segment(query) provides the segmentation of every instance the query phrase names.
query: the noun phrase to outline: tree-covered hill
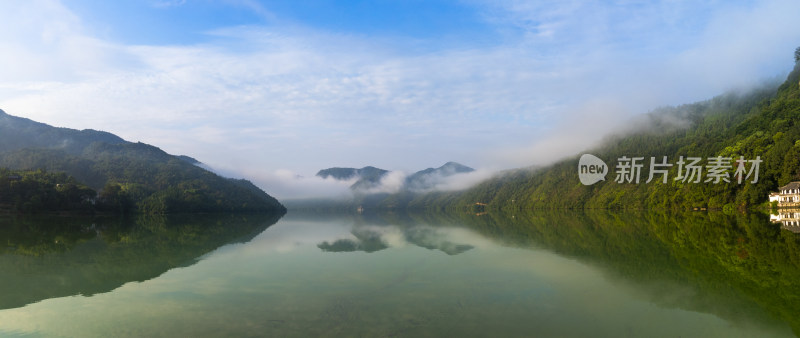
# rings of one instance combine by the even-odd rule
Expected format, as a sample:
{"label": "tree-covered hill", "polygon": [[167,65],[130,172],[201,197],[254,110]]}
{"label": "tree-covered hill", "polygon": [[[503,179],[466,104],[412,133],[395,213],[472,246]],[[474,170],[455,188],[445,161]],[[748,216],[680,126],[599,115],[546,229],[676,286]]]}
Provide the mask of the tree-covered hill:
{"label": "tree-covered hill", "polygon": [[0,167],[16,170],[45,170],[49,172],[64,173],[99,193],[96,206],[102,211],[155,213],[245,211],[284,211],[284,207],[275,199],[247,181],[224,178],[196,165],[197,161],[190,157],[170,155],[156,147],[142,143],[130,143],[110,133],[88,130],[79,131],[65,128],[57,128],[22,118],[11,116],[0,110]]}
{"label": "tree-covered hill", "polygon": [[329,177],[338,180],[345,180],[358,179],[349,187],[354,191],[367,190],[379,186],[381,181],[389,171],[371,166],[367,166],[359,169],[355,168],[347,168],[335,167],[321,170],[315,175],[324,179]]}
{"label": "tree-covered hill", "polygon": [[[506,172],[465,191],[452,193],[437,192],[416,197],[406,205],[411,208],[474,208],[479,202],[481,208],[499,209],[538,208],[686,209],[697,208],[750,208],[767,202],[768,193],[791,181],[800,179],[800,63],[798,63],[783,84],[763,87],[744,93],[730,93],[705,101],[657,110],[645,116],[646,123],[639,123],[646,128],[609,139],[602,146],[586,151],[605,161],[608,166],[607,179],[590,186],[579,182],[578,171],[579,154],[544,168],[533,170],[520,169]],[[640,183],[614,181],[619,173],[616,167],[623,156],[630,158],[643,156]],[[697,183],[680,179],[678,162],[681,157],[701,157],[703,180]],[[706,182],[710,159],[720,157],[731,159],[727,177],[731,182]],[[735,173],[739,157],[748,160],[760,159],[757,183],[753,174],[740,184]],[[661,163],[664,155],[668,157],[668,182],[662,183],[662,174],[654,175],[654,181],[645,183],[649,176],[651,156]],[[747,162],[746,169],[752,168],[753,162]]]}

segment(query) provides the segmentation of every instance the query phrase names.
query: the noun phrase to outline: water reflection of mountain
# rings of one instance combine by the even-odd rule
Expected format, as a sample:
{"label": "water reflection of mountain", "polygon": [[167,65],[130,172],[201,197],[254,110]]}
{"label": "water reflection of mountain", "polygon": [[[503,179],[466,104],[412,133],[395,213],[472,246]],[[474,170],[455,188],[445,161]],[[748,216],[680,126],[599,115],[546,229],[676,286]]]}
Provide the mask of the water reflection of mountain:
{"label": "water reflection of mountain", "polygon": [[387,234],[401,234],[404,242],[413,244],[431,250],[438,250],[450,255],[456,255],[467,251],[474,248],[472,245],[455,243],[447,240],[446,236],[438,231],[434,228],[418,226],[384,226],[382,230],[390,229],[393,231],[382,231],[374,229],[355,228],[351,233],[355,238],[338,239],[332,242],[324,241],[317,246],[324,251],[329,252],[346,252],[363,251],[369,253],[386,249],[390,247],[389,243],[390,241],[385,238]]}
{"label": "water reflection of mountain", "polygon": [[561,210],[549,211],[490,212],[482,215],[472,213],[436,212],[369,214],[354,216],[354,234],[358,242],[322,243],[321,248],[336,252],[336,243],[342,251],[355,250],[365,243],[373,243],[378,249],[377,235],[359,233],[360,229],[379,229],[388,225],[404,229],[439,229],[466,228],[505,245],[527,248],[545,249],[599,268],[610,280],[631,285],[639,290],[647,300],[663,306],[713,314],[733,322],[755,321],[771,325],[790,325],[796,334],[800,334],[800,288],[796,287],[800,277],[800,234],[794,233],[782,223],[771,223],[768,216],[763,214],[728,214],[708,212],[626,212]]}
{"label": "water reflection of mountain", "polygon": [[[326,252],[353,252],[357,251],[374,252],[386,249],[391,247],[390,242],[399,240],[401,242],[411,244],[431,250],[438,250],[452,256],[460,254],[473,249],[473,245],[456,243],[450,240],[445,232],[441,231],[442,227],[425,223],[421,224],[413,219],[406,213],[394,213],[374,214],[368,213],[359,215],[338,215],[334,216],[352,218],[353,223],[352,238],[342,238],[320,243],[316,246]],[[314,218],[314,214],[305,214],[304,218]]]}
{"label": "water reflection of mountain", "polygon": [[351,232],[356,238],[354,239],[339,239],[332,242],[325,241],[317,245],[319,248],[326,252],[348,252],[363,251],[369,253],[383,250],[389,247],[381,237],[381,233],[376,231],[364,230],[355,230]]}
{"label": "water reflection of mountain", "polygon": [[131,219],[101,219],[70,217],[0,217],[0,240],[4,244],[0,249],[0,309],[12,308],[51,298],[75,295],[89,295],[110,291],[128,282],[141,282],[158,276],[171,269],[195,264],[197,258],[225,244],[248,241],[278,220],[282,214],[249,214],[245,215],[189,215],[162,217],[142,217]]}
{"label": "water reflection of mountain", "polygon": [[481,216],[465,213],[422,213],[405,216],[386,216],[391,219],[412,219],[414,224],[435,224],[445,226],[464,226],[494,240],[513,246],[543,248],[600,268],[611,280],[634,285],[650,301],[663,306],[708,313],[736,322],[740,319],[756,320],[771,325],[787,323],[800,335],[800,289],[796,286],[800,278],[800,235],[781,228],[780,224],[770,223],[766,214],[732,214],[698,212],[678,213],[585,211],[561,211],[518,211],[514,213],[491,212]]}

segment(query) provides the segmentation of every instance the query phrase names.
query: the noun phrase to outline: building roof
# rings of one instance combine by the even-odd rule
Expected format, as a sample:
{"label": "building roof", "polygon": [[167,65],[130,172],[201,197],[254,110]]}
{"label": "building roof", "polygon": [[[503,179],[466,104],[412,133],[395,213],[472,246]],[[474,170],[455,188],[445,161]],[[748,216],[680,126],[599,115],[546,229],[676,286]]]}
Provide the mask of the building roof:
{"label": "building roof", "polygon": [[780,191],[787,190],[800,189],[800,182],[796,181],[790,183],[785,186],[779,188]]}

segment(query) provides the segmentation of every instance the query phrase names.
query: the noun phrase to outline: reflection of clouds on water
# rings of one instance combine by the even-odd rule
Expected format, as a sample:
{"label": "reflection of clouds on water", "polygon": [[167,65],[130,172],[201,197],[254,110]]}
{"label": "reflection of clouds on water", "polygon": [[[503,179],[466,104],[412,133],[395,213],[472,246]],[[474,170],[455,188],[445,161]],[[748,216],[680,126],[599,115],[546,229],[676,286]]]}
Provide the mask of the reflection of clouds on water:
{"label": "reflection of clouds on water", "polygon": [[453,232],[446,228],[442,229],[425,226],[402,227],[396,226],[372,226],[364,228],[357,228],[351,232],[352,237],[339,239],[331,241],[323,241],[316,246],[326,252],[348,252],[363,251],[369,253],[386,249],[392,247],[402,247],[410,244],[432,250],[438,250],[450,255],[456,255],[475,248],[474,245],[458,243],[449,240]]}
{"label": "reflection of clouds on water", "polygon": [[278,223],[262,232],[244,249],[237,251],[237,256],[263,256],[266,252],[282,256],[304,252],[374,252],[392,248],[400,248],[409,246],[420,247],[443,252],[449,255],[456,255],[477,248],[497,248],[498,244],[493,240],[465,227],[437,225],[432,225],[425,223],[393,224],[381,219],[366,220],[363,216],[304,213],[289,213]]}
{"label": "reflection of clouds on water", "polygon": [[299,249],[315,245],[321,241],[332,238],[340,238],[349,234],[351,226],[351,222],[342,220],[331,220],[327,222],[303,220],[294,220],[290,218],[288,221],[283,219],[277,224],[269,228],[256,237],[248,247],[240,254],[261,256],[265,253],[270,252],[281,254],[285,254],[292,253]]}
{"label": "reflection of clouds on water", "polygon": [[379,232],[367,230],[355,230],[351,233],[357,238],[354,239],[348,238],[336,240],[330,243],[325,241],[317,245],[321,250],[328,252],[346,252],[363,251],[368,253],[382,250],[388,248],[388,245],[383,241]]}

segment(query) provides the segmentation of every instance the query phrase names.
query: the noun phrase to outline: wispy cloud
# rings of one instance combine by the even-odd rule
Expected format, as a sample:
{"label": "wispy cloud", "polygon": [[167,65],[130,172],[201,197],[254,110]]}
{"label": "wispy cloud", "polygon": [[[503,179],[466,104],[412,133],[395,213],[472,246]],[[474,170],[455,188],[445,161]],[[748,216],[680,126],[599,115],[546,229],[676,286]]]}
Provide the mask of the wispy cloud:
{"label": "wispy cloud", "polygon": [[186,4],[186,0],[158,0],[156,1],[152,1],[151,4],[154,7],[159,8],[163,8],[178,7]]}
{"label": "wispy cloud", "polygon": [[495,171],[487,169],[481,169],[467,173],[462,173],[441,178],[434,186],[431,190],[442,191],[455,191],[467,189],[495,175]]}
{"label": "wispy cloud", "polygon": [[[0,32],[0,62],[14,67],[0,67],[0,107],[8,112],[60,126],[108,130],[127,139],[155,144],[172,153],[187,154],[232,173],[260,176],[267,191],[287,178],[275,173],[286,167],[307,177],[324,167],[373,165],[409,173],[451,159],[478,168],[504,168],[542,164],[586,148],[630,117],[658,106],[704,99],[730,88],[744,87],[790,68],[792,52],[800,40],[793,13],[800,13],[800,5],[790,0],[752,3],[704,2],[656,2],[652,4],[588,2],[471,2],[503,37],[493,44],[466,44],[431,50],[418,50],[413,39],[335,33],[297,24],[233,27],[208,31],[205,43],[167,46],[128,45],[100,39],[84,28],[81,19],[56,0],[1,4],[7,25],[21,28]],[[250,7],[268,17],[275,15],[256,2],[234,1],[232,5]]]}
{"label": "wispy cloud", "polygon": [[277,198],[282,199],[328,198],[344,200],[354,198],[350,186],[354,183],[356,179],[348,180],[337,180],[333,178],[323,178],[316,176],[302,176],[288,169],[281,169],[273,171],[261,170],[254,170],[249,169],[230,171],[220,171],[224,176],[231,175],[244,175],[256,184]]}

